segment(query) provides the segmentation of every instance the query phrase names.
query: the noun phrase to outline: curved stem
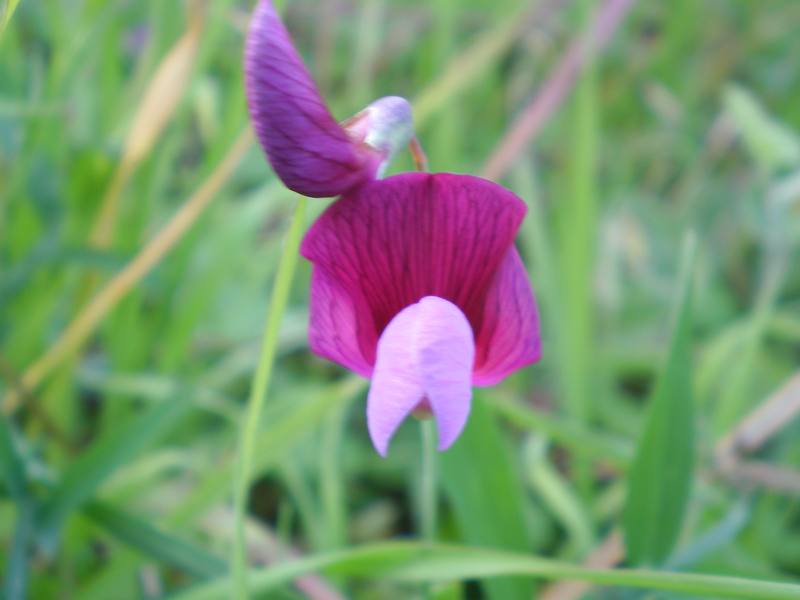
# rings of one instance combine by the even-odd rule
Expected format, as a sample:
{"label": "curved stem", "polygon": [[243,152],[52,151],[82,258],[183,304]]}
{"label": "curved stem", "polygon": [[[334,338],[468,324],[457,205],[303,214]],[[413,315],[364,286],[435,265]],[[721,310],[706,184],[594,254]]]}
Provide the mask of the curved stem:
{"label": "curved stem", "polygon": [[434,542],[436,538],[437,506],[436,463],[435,445],[436,441],[435,422],[432,418],[419,421],[422,438],[422,455],[420,497],[420,525],[422,539],[428,542]]}
{"label": "curved stem", "polygon": [[[629,587],[677,592],[696,596],[770,600],[796,600],[800,595],[800,585],[727,576],[631,569],[610,569],[590,568],[528,555],[481,548],[462,547],[414,542],[385,542],[314,555],[252,571],[253,589],[263,595],[305,573],[324,571],[330,574],[367,578],[372,581],[437,582],[504,576],[523,576],[549,580],[580,580],[600,585]],[[222,600],[228,598],[228,575],[192,587],[171,597],[171,600]]]}
{"label": "curved stem", "polygon": [[240,600],[248,599],[247,575],[248,571],[245,532],[247,501],[251,478],[256,439],[265,397],[268,389],[276,353],[280,325],[286,306],[297,261],[298,251],[304,224],[306,198],[300,197],[293,215],[276,275],[262,341],[261,352],[253,380],[241,434],[241,442],[235,477],[234,510],[235,526],[235,536],[233,554],[233,579],[234,597]]}

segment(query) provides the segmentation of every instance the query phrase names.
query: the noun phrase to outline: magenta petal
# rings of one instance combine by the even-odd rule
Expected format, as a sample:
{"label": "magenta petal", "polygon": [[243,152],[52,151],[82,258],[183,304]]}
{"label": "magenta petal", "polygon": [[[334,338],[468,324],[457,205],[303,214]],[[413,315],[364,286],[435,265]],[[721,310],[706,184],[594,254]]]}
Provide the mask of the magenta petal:
{"label": "magenta petal", "polygon": [[378,343],[377,358],[367,405],[368,428],[374,445],[379,454],[385,457],[389,442],[400,424],[424,399],[428,400],[437,421],[440,451],[449,447],[462,431],[469,413],[471,396],[471,373],[474,360],[474,344],[471,328],[465,317],[455,305],[438,297],[425,297],[420,302],[406,307],[394,317],[383,332]]}
{"label": "magenta petal", "polygon": [[[378,334],[399,311],[429,295],[446,299],[459,306],[475,330],[480,332],[484,301],[497,271],[508,251],[525,212],[525,204],[512,193],[491,182],[473,176],[445,174],[403,173],[380,181],[370,181],[346,194],[330,206],[311,228],[303,241],[301,253],[337,282],[339,290],[350,297],[354,306],[364,306],[358,312],[360,344],[366,361],[373,364]],[[318,301],[311,311],[325,310],[325,304]]]}
{"label": "magenta petal", "polygon": [[343,129],[333,118],[321,97],[314,82],[294,47],[288,33],[269,0],[260,0],[253,14],[245,48],[245,80],[249,110],[256,133],[275,171],[287,187],[301,194],[314,197],[336,196],[374,175],[382,156],[364,145],[354,144]]}
{"label": "magenta petal", "polygon": [[507,253],[491,285],[485,301],[480,329],[476,337],[477,352],[472,384],[480,386],[494,385],[512,372],[539,359],[541,355],[540,324],[537,307],[524,265],[516,249],[512,247]]}
{"label": "magenta petal", "polygon": [[[311,350],[321,356],[338,363],[367,378],[372,374],[372,358],[368,361],[360,343],[363,338],[367,345],[372,344],[376,336],[373,325],[369,319],[358,319],[366,310],[362,302],[345,292],[335,278],[323,267],[314,266],[311,279],[309,338]],[[369,357],[375,353],[370,346]],[[356,306],[357,302],[363,306]],[[365,327],[368,331],[362,332]]]}

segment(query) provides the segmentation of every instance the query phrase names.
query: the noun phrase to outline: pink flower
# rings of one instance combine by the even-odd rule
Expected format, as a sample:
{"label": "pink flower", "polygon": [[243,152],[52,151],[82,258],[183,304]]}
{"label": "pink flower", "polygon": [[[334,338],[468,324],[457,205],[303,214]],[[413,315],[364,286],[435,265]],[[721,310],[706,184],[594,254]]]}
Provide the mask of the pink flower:
{"label": "pink flower", "polygon": [[463,429],[469,412],[472,385],[489,386],[540,357],[539,318],[533,294],[513,239],[526,211],[524,203],[512,193],[489,181],[465,175],[409,173],[362,184],[331,205],[307,233],[300,252],[312,262],[310,345],[314,352],[372,379],[367,408],[369,433],[378,452],[385,456],[389,442],[400,423],[415,409],[430,409],[437,421],[440,451],[450,447]]}
{"label": "pink flower", "polygon": [[407,173],[380,180],[384,167],[399,148],[410,144],[418,162],[425,160],[414,138],[410,107],[404,99],[395,96],[380,99],[340,126],[331,116],[269,0],[262,0],[255,9],[246,47],[246,83],[249,109],[256,133],[276,173],[289,188],[307,196],[340,196],[308,231],[300,252],[313,263],[310,310],[310,345],[314,352],[372,380],[367,406],[368,429],[376,450],[385,457],[390,440],[402,421],[412,412],[431,413],[436,418],[440,451],[449,447],[461,433],[468,417],[473,386],[489,386],[540,357],[539,317],[527,275],[513,241],[525,213],[525,204],[511,192],[489,181],[466,175]]}

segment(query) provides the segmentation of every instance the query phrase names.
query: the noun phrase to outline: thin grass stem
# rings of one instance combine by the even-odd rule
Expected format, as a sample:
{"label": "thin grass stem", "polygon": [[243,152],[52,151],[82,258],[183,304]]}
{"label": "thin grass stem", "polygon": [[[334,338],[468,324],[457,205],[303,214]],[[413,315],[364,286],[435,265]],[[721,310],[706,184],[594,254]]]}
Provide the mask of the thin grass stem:
{"label": "thin grass stem", "polygon": [[242,427],[240,451],[235,474],[234,512],[235,516],[235,535],[233,557],[233,597],[242,600],[248,598],[247,574],[248,570],[245,531],[245,523],[248,492],[251,481],[258,430],[265,398],[269,385],[276,354],[280,324],[285,311],[297,262],[298,250],[304,226],[306,199],[301,196],[296,206],[277,271],[263,336],[261,352],[252,383],[250,395]]}

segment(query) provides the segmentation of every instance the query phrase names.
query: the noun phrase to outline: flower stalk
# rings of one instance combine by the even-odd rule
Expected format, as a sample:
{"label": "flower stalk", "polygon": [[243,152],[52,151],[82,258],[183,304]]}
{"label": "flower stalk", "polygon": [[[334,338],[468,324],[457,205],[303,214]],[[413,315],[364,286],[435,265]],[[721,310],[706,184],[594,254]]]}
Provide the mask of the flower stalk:
{"label": "flower stalk", "polygon": [[422,456],[420,488],[420,533],[423,540],[432,543],[436,541],[437,514],[437,478],[435,421],[431,418],[420,420],[420,429],[422,441]]}
{"label": "flower stalk", "polygon": [[287,303],[298,256],[298,250],[304,226],[306,198],[300,196],[291,221],[276,275],[267,316],[260,355],[252,385],[242,429],[240,447],[235,480],[234,507],[235,523],[235,534],[233,554],[233,597],[239,600],[246,600],[248,596],[247,575],[248,571],[245,526],[248,495],[252,474],[257,433],[277,351],[278,334]]}

